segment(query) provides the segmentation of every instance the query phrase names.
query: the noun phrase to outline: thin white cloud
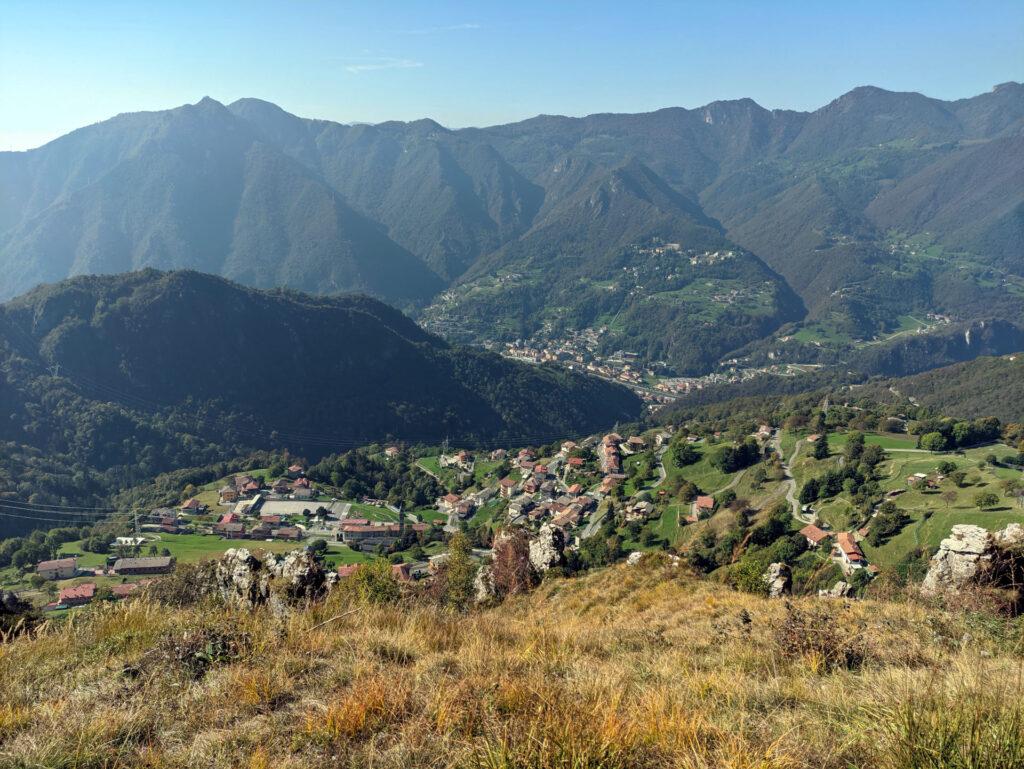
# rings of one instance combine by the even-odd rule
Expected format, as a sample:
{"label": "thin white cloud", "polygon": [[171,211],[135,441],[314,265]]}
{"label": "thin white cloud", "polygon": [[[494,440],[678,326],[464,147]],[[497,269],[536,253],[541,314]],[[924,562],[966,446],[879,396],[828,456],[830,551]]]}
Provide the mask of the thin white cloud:
{"label": "thin white cloud", "polygon": [[347,59],[350,63],[346,64],[345,68],[348,72],[356,74],[372,71],[391,69],[405,69],[422,67],[424,63],[410,59],[394,57],[364,57],[360,58]]}
{"label": "thin white cloud", "polygon": [[399,33],[409,35],[428,35],[443,32],[480,29],[482,25],[474,22],[463,23],[448,25],[428,27],[416,29],[401,30]]}

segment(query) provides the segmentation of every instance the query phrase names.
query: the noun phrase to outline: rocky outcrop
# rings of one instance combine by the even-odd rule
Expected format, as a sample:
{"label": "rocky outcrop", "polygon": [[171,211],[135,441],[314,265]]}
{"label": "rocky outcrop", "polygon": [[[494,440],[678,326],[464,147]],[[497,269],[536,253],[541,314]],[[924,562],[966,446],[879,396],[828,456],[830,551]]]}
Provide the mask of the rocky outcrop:
{"label": "rocky outcrop", "polygon": [[817,592],[819,597],[832,598],[845,598],[851,595],[853,591],[853,586],[844,581],[838,581],[832,588],[826,589],[821,589]]}
{"label": "rocky outcrop", "polygon": [[538,532],[531,534],[526,529],[514,527],[505,529],[497,534],[493,543],[493,563],[485,564],[478,569],[474,582],[475,600],[479,603],[485,603],[521,592],[538,583],[547,571],[565,563],[564,549],[565,541],[563,530],[546,523]]}
{"label": "rocky outcrop", "polygon": [[539,574],[564,563],[564,554],[565,540],[563,530],[548,523],[541,527],[535,536],[530,538],[529,549],[529,558],[532,568]]}
{"label": "rocky outcrop", "polygon": [[493,600],[497,598],[497,593],[493,577],[493,572],[492,567],[488,564],[480,567],[477,571],[474,581],[475,601],[478,603],[485,603]]}
{"label": "rocky outcrop", "polygon": [[781,562],[777,562],[769,565],[763,576],[768,589],[768,596],[774,598],[789,594],[791,590],[792,580],[792,575],[790,567],[786,564]]}
{"label": "rocky outcrop", "polygon": [[651,564],[676,568],[682,565],[682,558],[675,554],[663,552],[655,552],[633,551],[626,557],[626,564],[630,566],[636,566],[640,564],[646,565]]}
{"label": "rocky outcrop", "polygon": [[1001,530],[994,533],[993,539],[997,546],[1004,548],[1015,546],[1024,545],[1024,526],[1018,523],[1011,523]]}
{"label": "rocky outcrop", "polygon": [[965,524],[959,524],[952,527],[950,536],[942,540],[937,552],[932,558],[921,588],[923,594],[933,596],[944,592],[955,591],[971,584],[998,587],[1016,587],[1018,583],[1015,573],[1019,568],[1019,555],[1011,551],[1024,545],[1024,527],[1017,523],[1013,523],[993,534],[978,526]]}
{"label": "rocky outcrop", "polygon": [[270,553],[255,554],[245,548],[229,549],[215,564],[211,572],[212,591],[228,602],[250,608],[268,605],[275,611],[282,611],[301,602],[322,598],[333,586],[337,579],[336,573],[328,571],[307,551],[297,550],[281,555]]}
{"label": "rocky outcrop", "polygon": [[978,578],[979,574],[991,562],[995,548],[995,542],[992,534],[979,526],[959,524],[953,526],[949,537],[942,540],[938,551],[932,558],[921,588],[926,595],[933,595],[944,590],[956,589]]}

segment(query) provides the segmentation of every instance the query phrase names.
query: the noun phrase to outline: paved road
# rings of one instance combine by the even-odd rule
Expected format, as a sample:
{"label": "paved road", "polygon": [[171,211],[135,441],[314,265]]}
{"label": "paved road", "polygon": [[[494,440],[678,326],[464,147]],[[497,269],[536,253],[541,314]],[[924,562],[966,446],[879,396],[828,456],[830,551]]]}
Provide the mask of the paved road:
{"label": "paved road", "polygon": [[[800,439],[794,446],[793,452],[788,460],[783,459],[782,466],[785,473],[786,499],[791,504],[793,517],[806,524],[812,524],[816,520],[814,514],[808,515],[803,513],[796,495],[796,482],[790,470],[790,466],[794,462],[799,450]],[[772,440],[773,449],[782,457],[781,440],[781,435],[777,430]]]}
{"label": "paved road", "polygon": [[657,469],[660,478],[650,487],[655,488],[661,485],[666,480],[667,474],[664,464],[663,458],[668,448],[668,444],[659,450],[655,455],[658,462]]}
{"label": "paved road", "polygon": [[738,484],[745,474],[748,468],[745,468],[738,472],[735,476],[728,484],[710,493],[712,497],[722,492],[733,488]]}

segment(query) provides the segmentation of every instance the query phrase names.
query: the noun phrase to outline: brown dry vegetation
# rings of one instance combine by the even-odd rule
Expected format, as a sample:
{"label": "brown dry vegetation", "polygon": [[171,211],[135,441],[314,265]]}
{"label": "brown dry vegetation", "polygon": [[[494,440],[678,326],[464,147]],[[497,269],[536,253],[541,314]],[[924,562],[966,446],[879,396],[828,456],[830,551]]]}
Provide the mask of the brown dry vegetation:
{"label": "brown dry vegetation", "polygon": [[7,767],[427,767],[531,768],[774,767],[1007,767],[1024,765],[1021,670],[1013,624],[945,613],[910,602],[767,601],[687,576],[651,560],[645,566],[612,568],[578,579],[557,579],[497,607],[462,616],[427,605],[367,606],[319,627],[314,626],[351,608],[339,592],[325,603],[283,618],[219,608],[164,608],[146,597],[119,605],[92,606],[67,622],[0,646],[0,765]]}

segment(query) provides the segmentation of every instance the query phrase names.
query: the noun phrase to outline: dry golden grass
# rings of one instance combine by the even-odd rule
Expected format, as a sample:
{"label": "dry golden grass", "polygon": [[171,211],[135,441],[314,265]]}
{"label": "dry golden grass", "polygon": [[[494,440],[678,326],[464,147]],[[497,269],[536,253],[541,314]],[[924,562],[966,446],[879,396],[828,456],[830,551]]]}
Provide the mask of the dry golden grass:
{"label": "dry golden grass", "polygon": [[[1013,625],[940,612],[914,603],[795,601],[799,623],[782,603],[745,595],[651,564],[615,567],[580,579],[547,581],[539,590],[492,609],[460,616],[426,605],[370,606],[318,627],[349,608],[340,595],[286,618],[213,608],[167,609],[145,600],[89,608],[70,621],[0,647],[0,766],[7,767],[352,767],[484,767],[496,769],[604,769],[658,767],[781,769],[791,767],[1024,767],[1024,720],[1019,702],[1022,674]],[[832,634],[787,649],[793,633],[816,633],[823,621],[858,643],[856,663],[831,654]]]}

